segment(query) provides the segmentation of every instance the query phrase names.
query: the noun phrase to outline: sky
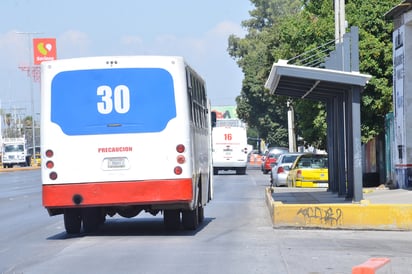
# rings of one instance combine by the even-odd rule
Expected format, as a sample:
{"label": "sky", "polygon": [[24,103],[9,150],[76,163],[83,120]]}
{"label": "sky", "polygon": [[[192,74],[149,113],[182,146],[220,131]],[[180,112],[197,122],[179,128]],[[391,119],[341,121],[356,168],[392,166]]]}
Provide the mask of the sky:
{"label": "sky", "polygon": [[182,0],[69,0],[0,0],[0,108],[6,111],[11,110],[16,113],[36,116],[40,114],[40,83],[30,78],[26,70],[33,62],[32,38],[56,38],[57,59],[93,56],[128,55],[182,55],[190,65],[205,79],[208,93],[212,106],[235,105],[235,99],[240,93],[243,75],[235,60],[230,57],[227,51],[229,35],[233,34],[243,38],[246,30],[241,27],[241,22],[250,18],[249,13],[253,8],[249,0],[212,0],[204,1]]}

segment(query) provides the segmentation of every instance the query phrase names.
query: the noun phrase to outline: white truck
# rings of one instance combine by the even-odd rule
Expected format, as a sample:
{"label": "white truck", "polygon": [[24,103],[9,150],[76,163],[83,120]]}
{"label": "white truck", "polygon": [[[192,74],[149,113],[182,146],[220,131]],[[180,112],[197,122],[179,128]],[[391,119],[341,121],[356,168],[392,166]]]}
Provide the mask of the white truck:
{"label": "white truck", "polygon": [[27,152],[26,147],[26,141],[24,137],[20,138],[4,138],[2,141],[2,162],[3,168],[12,167],[15,165],[23,166],[27,166],[26,156]]}
{"label": "white truck", "polygon": [[247,162],[247,158],[250,146],[247,143],[247,132],[245,124],[237,119],[224,119],[220,120],[217,120],[216,125],[212,130],[212,147],[213,169],[214,175],[217,175],[220,170],[235,170],[237,174],[243,175],[246,174]]}

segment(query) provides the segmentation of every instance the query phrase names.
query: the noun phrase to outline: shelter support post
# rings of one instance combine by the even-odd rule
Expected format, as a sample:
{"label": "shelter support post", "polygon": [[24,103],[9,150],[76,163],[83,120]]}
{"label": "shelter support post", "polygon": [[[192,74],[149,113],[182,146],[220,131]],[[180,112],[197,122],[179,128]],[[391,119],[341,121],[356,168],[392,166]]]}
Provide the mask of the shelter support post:
{"label": "shelter support post", "polygon": [[345,196],[347,192],[346,175],[346,166],[342,163],[345,163],[345,133],[346,129],[345,122],[344,100],[342,95],[341,95],[334,98],[336,106],[336,120],[335,129],[337,137],[336,151],[337,153],[337,163],[341,163],[337,168],[338,183],[339,181],[338,192],[338,196]]}
{"label": "shelter support post", "polygon": [[363,185],[362,180],[362,159],[361,136],[361,132],[360,119],[356,119],[353,117],[360,117],[360,95],[362,88],[358,86],[353,86],[347,93],[347,114],[346,125],[347,131],[346,136],[348,149],[347,154],[348,192],[347,198],[351,198],[355,202],[360,202],[363,198],[363,194],[362,189]]}
{"label": "shelter support post", "polygon": [[336,193],[340,196],[345,196],[347,192],[345,166],[345,138],[344,134],[345,132],[344,105],[342,96],[337,96],[327,100],[327,143],[329,163],[328,171],[329,173],[329,191]]}

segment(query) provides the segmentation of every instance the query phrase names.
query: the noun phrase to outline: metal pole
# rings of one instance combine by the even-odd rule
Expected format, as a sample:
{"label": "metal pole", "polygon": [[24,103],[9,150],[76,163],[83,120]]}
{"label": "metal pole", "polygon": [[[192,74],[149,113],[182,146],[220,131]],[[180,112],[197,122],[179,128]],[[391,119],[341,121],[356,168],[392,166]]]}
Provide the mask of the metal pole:
{"label": "metal pole", "polygon": [[296,138],[295,134],[294,117],[294,110],[291,102],[289,101],[287,101],[288,113],[288,127],[289,145],[289,151],[292,152],[296,152]]}
{"label": "metal pole", "polygon": [[[30,95],[31,101],[32,121],[32,156],[35,163],[36,157],[35,149],[36,145],[35,136],[35,120],[34,122],[35,117],[34,98],[33,81],[34,80],[30,79]],[[32,39],[31,39],[33,35],[41,34],[41,32],[16,32],[17,34],[26,35],[27,35],[28,39],[29,61],[29,73],[33,73],[32,69],[33,65],[33,58],[32,54],[33,52],[32,43]]]}
{"label": "metal pole", "polygon": [[334,0],[335,20],[335,42],[336,44],[344,42],[343,41],[343,36],[345,33],[346,24],[345,13],[345,0]]}

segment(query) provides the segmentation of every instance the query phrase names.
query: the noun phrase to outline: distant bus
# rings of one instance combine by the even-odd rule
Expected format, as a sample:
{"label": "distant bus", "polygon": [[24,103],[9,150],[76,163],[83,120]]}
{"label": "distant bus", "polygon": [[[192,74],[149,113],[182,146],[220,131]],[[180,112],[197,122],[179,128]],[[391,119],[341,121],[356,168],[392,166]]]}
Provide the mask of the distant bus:
{"label": "distant bus", "polygon": [[136,216],[142,211],[155,215],[162,213],[165,226],[169,229],[179,229],[181,225],[187,230],[195,230],[204,218],[204,206],[212,199],[211,132],[211,112],[204,81],[181,57],[165,56],[115,56],[111,57],[90,57],[43,62],[41,66],[41,112],[42,184],[43,204],[50,216],[63,214],[65,227],[68,234],[94,231],[109,216],[119,215],[128,218]]}
{"label": "distant bus", "polygon": [[247,164],[247,159],[250,146],[247,143],[247,132],[245,124],[240,119],[219,119],[216,121],[216,125],[212,130],[213,163],[213,172],[215,176],[221,171],[234,170],[238,174],[242,175],[246,174]]}

